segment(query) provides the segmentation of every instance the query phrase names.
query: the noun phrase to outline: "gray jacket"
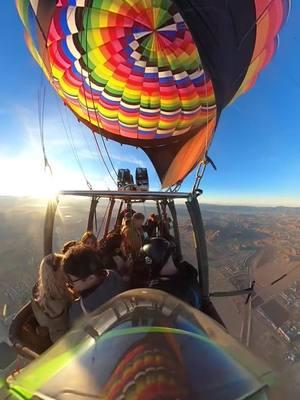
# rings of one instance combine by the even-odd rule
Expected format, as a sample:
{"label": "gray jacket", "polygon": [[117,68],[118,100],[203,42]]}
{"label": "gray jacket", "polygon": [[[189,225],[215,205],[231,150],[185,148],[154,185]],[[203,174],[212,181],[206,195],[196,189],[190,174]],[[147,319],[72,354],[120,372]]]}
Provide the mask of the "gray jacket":
{"label": "gray jacket", "polygon": [[108,274],[107,278],[98,286],[94,289],[92,289],[85,294],[83,294],[80,298],[73,302],[69,310],[69,316],[70,324],[73,325],[76,320],[85,314],[93,311],[100,306],[113,297],[128,289],[127,288],[127,285],[119,275],[118,273],[112,270],[107,270]]}
{"label": "gray jacket", "polygon": [[69,328],[68,313],[68,303],[65,299],[61,299],[53,300],[49,299],[50,305],[53,312],[51,315],[44,310],[35,299],[32,299],[31,306],[36,319],[39,325],[43,327],[47,327],[49,331],[50,338],[53,343],[57,341],[60,337],[64,335]]}

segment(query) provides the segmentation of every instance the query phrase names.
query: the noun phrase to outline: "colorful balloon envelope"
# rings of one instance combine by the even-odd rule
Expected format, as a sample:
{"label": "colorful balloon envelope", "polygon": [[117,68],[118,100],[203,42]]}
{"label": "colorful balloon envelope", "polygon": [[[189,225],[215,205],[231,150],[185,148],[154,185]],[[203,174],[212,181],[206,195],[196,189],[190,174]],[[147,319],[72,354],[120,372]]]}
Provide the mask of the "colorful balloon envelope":
{"label": "colorful balloon envelope", "polygon": [[246,91],[254,84],[258,74],[271,58],[277,46],[277,35],[288,13],[290,5],[288,0],[161,0],[16,0],[18,11],[25,26],[27,45],[57,93],[78,119],[92,130],[118,142],[141,147],[151,159],[164,187],[170,186],[182,180],[204,156],[211,142],[222,109],[235,98]]}

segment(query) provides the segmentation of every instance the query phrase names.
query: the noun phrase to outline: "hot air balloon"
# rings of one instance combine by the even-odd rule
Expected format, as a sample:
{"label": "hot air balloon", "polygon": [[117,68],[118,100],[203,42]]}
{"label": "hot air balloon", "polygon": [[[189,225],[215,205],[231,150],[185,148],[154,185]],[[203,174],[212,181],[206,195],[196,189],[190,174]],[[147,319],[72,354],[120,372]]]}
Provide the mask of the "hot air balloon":
{"label": "hot air balloon", "polygon": [[270,60],[277,46],[277,35],[288,14],[290,2],[286,0],[232,0],[228,1],[212,0],[113,0],[16,0],[17,8],[24,24],[27,44],[33,56],[64,103],[74,114],[76,118],[92,130],[118,142],[142,148],[151,160],[161,180],[163,188],[180,182],[203,159],[212,140],[222,109],[237,97],[251,88],[255,82],[259,73]]}
{"label": "hot air balloon", "polygon": [[[142,148],[152,161],[164,188],[179,183],[199,162],[204,160],[223,109],[253,86],[260,72],[270,60],[277,48],[277,35],[289,12],[290,2],[285,0],[39,0],[16,0],[18,11],[25,27],[26,42],[33,56],[57,93],[76,118],[93,131],[118,142]],[[87,229],[93,231],[97,204],[101,197],[109,200],[103,238],[108,234],[115,201],[121,201],[116,220],[117,225],[124,202],[131,212],[131,202],[155,201],[159,218],[168,225],[167,209],[170,212],[177,258],[182,257],[179,227],[174,200],[185,200],[190,217],[194,237],[201,302],[199,311],[166,293],[146,288],[126,292],[116,297],[91,314],[46,353],[42,354],[52,343],[37,335],[37,325],[29,303],[15,316],[10,329],[10,340],[18,353],[33,361],[16,379],[10,377],[0,390],[7,398],[63,398],[152,399],[236,399],[240,398],[265,399],[265,388],[273,383],[270,369],[256,359],[222,328],[223,321],[211,301],[212,296],[247,295],[246,306],[250,305],[240,337],[248,346],[251,317],[251,298],[254,282],[247,288],[229,292],[210,293],[208,263],[204,229],[197,197],[199,193],[102,191],[64,191],[59,194],[92,197]],[[52,252],[53,231],[57,201],[48,205],[45,221],[44,256]],[[130,172],[122,169],[122,173],[131,182]],[[148,186],[141,178],[141,186]]]}

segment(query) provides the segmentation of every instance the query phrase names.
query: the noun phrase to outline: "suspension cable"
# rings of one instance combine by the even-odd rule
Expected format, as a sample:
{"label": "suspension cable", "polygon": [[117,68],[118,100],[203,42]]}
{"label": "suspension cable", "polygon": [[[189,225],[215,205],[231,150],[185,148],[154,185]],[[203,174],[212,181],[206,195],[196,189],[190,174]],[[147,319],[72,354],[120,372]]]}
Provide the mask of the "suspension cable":
{"label": "suspension cable", "polygon": [[45,146],[44,127],[45,104],[46,91],[46,87],[41,87],[37,94],[38,100],[38,114],[39,130],[41,142],[44,161],[44,170],[48,169],[50,172],[51,176],[53,176],[52,169],[47,157],[46,152]]}
{"label": "suspension cable", "polygon": [[264,18],[265,14],[270,7],[271,7],[272,3],[274,3],[274,0],[270,0],[270,1],[262,11],[261,13],[255,21],[244,35],[238,44],[238,50],[240,50],[243,44],[251,32],[257,24],[259,24],[262,19]]}
{"label": "suspension cable", "polygon": [[[91,92],[91,96],[93,105],[93,110],[95,114],[98,129],[101,131],[97,108],[96,108],[94,99],[93,90],[91,84],[89,68],[88,61],[88,54],[87,47],[88,40],[87,36],[88,32],[88,24],[90,9],[88,9],[87,14],[87,23],[85,32],[86,52],[86,59],[88,84],[90,88]],[[96,132],[92,131],[96,145],[102,160],[109,174],[115,185],[117,185],[116,179],[113,177],[111,172],[108,167],[101,150],[95,133]],[[117,178],[117,172],[114,166],[103,138],[102,134],[100,133],[104,149],[111,165]],[[82,65],[81,68],[81,73],[83,85],[82,86],[84,94],[88,116],[90,123],[92,123],[89,111],[84,84],[84,79],[82,71]]]}
{"label": "suspension cable", "polygon": [[100,225],[96,236],[97,238],[98,239],[103,227],[104,222],[106,219],[107,214],[109,209],[110,204],[109,200],[104,214],[101,222],[101,225]]}
{"label": "suspension cable", "polygon": [[[95,153],[93,148],[92,150],[91,144],[87,138],[87,134],[86,136],[85,131],[83,125],[79,125],[80,129],[80,132],[83,139],[90,154],[92,159],[94,159],[96,158]],[[90,133],[88,133],[89,138],[90,137]]]}
{"label": "suspension cable", "polygon": [[[100,132],[100,138],[101,136],[103,146],[105,150],[107,156],[111,165],[116,176],[117,178],[117,171],[113,163],[106,145],[102,134]],[[94,101],[93,92],[92,94],[92,99],[95,112],[98,128],[101,131],[100,125],[98,117],[98,113],[96,109],[96,107]],[[89,77],[89,81],[90,83],[90,79]]]}
{"label": "suspension cable", "polygon": [[144,215],[146,219],[147,217],[147,211],[145,201],[143,201],[143,205]]}
{"label": "suspension cable", "polygon": [[75,144],[73,140],[73,137],[72,132],[70,127],[70,123],[69,119],[68,114],[69,113],[65,112],[66,117],[66,121],[70,136],[73,147],[75,151],[75,155],[77,158],[79,166],[80,166],[86,181],[87,185],[91,191],[93,189],[91,184],[87,178],[86,173],[85,175],[84,169],[81,162],[78,154],[76,148]]}
{"label": "suspension cable", "polygon": [[205,129],[205,145],[204,154],[203,158],[199,161],[196,173],[195,181],[193,187],[192,192],[194,193],[199,192],[197,193],[202,193],[200,189],[199,188],[200,183],[205,172],[207,164],[211,163],[214,169],[216,169],[215,165],[212,161],[207,155],[209,142],[208,144],[208,134],[209,116],[208,111],[209,107],[208,100],[208,91],[207,84],[206,73],[203,66],[202,65],[204,77],[205,90],[206,102],[206,120]]}
{"label": "suspension cable", "polygon": [[56,97],[57,105],[61,120],[64,129],[68,140],[72,150],[74,157],[77,162],[85,181],[90,191],[91,190],[93,189],[92,186],[87,177],[81,162],[78,154],[76,148],[71,130],[68,119],[67,114],[66,115],[66,120],[65,122],[64,117],[61,109],[61,105],[59,104],[57,96],[54,97]]}
{"label": "suspension cable", "polygon": [[115,179],[112,175],[111,172],[108,167],[103,155],[97,139],[96,134],[94,131],[92,131],[93,135],[96,145],[97,148],[104,165],[110,177],[116,186],[117,186],[117,183]]}
{"label": "suspension cable", "polygon": [[95,209],[94,217],[95,229],[96,233],[98,230],[98,226],[97,213],[97,209]]}
{"label": "suspension cable", "polygon": [[[111,178],[115,185],[117,185],[117,183],[110,171],[105,160],[98,142],[94,131],[92,129],[92,131],[96,145],[102,161],[110,177]],[[90,114],[87,100],[86,93],[84,86],[84,80],[83,71],[81,67],[81,69],[82,85],[84,97],[86,105],[87,113],[90,124],[93,125],[92,122]]]}
{"label": "suspension cable", "polygon": [[[79,158],[75,145],[73,141],[73,137],[71,131],[70,125],[68,120],[67,113],[66,114],[67,127],[64,120],[59,101],[57,96],[55,96],[56,100],[57,107],[59,112],[63,127],[65,131],[68,141],[71,146],[74,157],[77,162],[85,181],[90,191],[91,190],[93,189],[91,184],[87,178],[87,177],[84,170]],[[55,87],[52,71],[54,60],[51,62],[50,58],[49,60],[50,68],[49,75],[50,81],[53,87],[54,85]],[[58,52],[58,47],[55,51],[55,56]],[[41,75],[41,80],[44,76],[42,73]],[[47,43],[46,37],[45,39],[45,43]],[[45,53],[48,55],[48,52]],[[68,19],[70,16],[69,14]],[[47,44],[46,47],[47,49]]]}
{"label": "suspension cable", "polygon": [[[84,76],[83,78],[82,67],[81,70],[81,75],[83,91],[85,102],[86,107],[89,121],[91,124],[92,125],[91,119],[88,106],[85,90],[84,85]],[[105,161],[98,143],[97,144],[97,148],[104,165],[108,172],[111,178],[114,182],[116,185],[116,182],[112,176],[109,170]],[[51,68],[51,74],[49,70],[49,76],[51,80],[52,85],[55,87],[52,71],[53,65],[51,62],[51,60],[49,60]],[[82,171],[85,178],[87,184],[90,190],[92,190],[92,187],[86,176],[83,171],[83,169],[81,166],[80,168]],[[55,54],[57,54],[58,50],[59,49],[56,49]],[[67,17],[69,18],[71,14]],[[78,160],[80,165],[81,165],[79,160]],[[97,142],[97,139],[94,140]],[[75,159],[76,157],[74,153]],[[47,165],[49,164],[47,161]]]}

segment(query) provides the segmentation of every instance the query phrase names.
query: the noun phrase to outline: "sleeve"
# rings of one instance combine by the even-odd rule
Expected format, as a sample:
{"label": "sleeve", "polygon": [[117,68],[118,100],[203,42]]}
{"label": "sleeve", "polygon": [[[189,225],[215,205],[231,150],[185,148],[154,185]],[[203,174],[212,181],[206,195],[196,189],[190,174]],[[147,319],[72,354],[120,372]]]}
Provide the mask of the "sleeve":
{"label": "sleeve", "polygon": [[81,317],[83,314],[83,312],[80,305],[80,302],[77,300],[72,303],[69,309],[68,315],[69,319],[70,326],[73,326],[77,319]]}
{"label": "sleeve", "polygon": [[129,287],[128,283],[124,281],[122,277],[116,272],[115,271],[111,271],[114,275],[114,281],[115,295],[119,294],[129,289]]}

